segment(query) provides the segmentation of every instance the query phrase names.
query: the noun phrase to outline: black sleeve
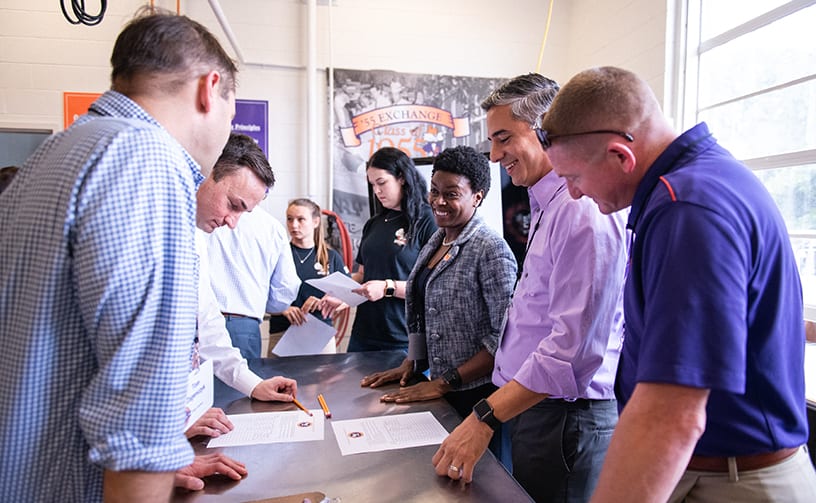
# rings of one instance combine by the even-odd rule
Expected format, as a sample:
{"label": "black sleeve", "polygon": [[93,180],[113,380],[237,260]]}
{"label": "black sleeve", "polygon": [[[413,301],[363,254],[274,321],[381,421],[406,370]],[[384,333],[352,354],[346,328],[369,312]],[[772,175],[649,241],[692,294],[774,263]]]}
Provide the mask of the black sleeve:
{"label": "black sleeve", "polygon": [[337,272],[341,272],[344,274],[349,275],[349,273],[346,269],[346,266],[342,259],[340,255],[337,251],[333,249],[328,249],[329,257],[329,273]]}

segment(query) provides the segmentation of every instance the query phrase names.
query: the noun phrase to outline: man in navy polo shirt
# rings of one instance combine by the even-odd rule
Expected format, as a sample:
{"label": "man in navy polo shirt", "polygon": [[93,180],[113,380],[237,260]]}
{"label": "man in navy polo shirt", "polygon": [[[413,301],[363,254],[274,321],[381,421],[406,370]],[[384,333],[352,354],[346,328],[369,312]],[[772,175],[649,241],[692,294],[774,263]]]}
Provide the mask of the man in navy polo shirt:
{"label": "man in navy polo shirt", "polygon": [[632,233],[624,303],[626,330],[616,389],[623,410],[611,442],[593,501],[757,501],[816,501],[816,474],[804,449],[808,434],[803,369],[804,336],[801,285],[785,225],[775,203],[756,177],[716,142],[704,122],[678,136],[661,113],[658,102],[645,82],[630,72],[606,66],[581,72],[562,88],[544,118],[542,138],[556,172],[565,179],[572,197],[590,196],[606,214],[631,205],[628,227]]}

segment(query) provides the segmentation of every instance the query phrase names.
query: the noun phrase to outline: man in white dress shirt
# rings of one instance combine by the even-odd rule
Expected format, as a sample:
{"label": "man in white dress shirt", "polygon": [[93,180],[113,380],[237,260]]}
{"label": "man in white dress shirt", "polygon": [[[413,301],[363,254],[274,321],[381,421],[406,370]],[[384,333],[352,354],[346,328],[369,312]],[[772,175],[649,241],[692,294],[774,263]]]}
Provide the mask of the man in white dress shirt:
{"label": "man in white dress shirt", "polygon": [[[202,359],[212,361],[214,374],[231,387],[255,399],[269,401],[291,401],[296,394],[297,384],[295,380],[279,376],[264,380],[249,369],[246,361],[232,345],[211,287],[206,249],[206,233],[229,222],[235,223],[243,212],[252,211],[274,184],[274,175],[263,152],[251,137],[231,133],[229,140],[210,175],[199,188],[197,195],[196,219],[197,227],[195,235],[196,249],[199,255],[199,301],[197,319],[199,354]],[[217,473],[237,481],[247,474],[246,466],[222,453],[205,454],[196,456],[193,463],[175,472],[174,486],[193,491],[204,489],[204,478]],[[233,429],[233,425],[221,409],[212,408],[185,431],[188,438],[199,435],[217,437]]]}
{"label": "man in white dress shirt", "polygon": [[278,376],[264,380],[249,369],[246,361],[233,345],[225,327],[225,323],[211,286],[209,261],[207,257],[206,234],[221,226],[234,227],[244,212],[248,216],[259,210],[257,206],[274,184],[274,175],[264,154],[252,138],[245,135],[231,134],[228,142],[209,176],[201,185],[197,194],[197,219],[196,246],[199,256],[199,299],[198,322],[199,351],[203,360],[213,360],[214,374],[226,384],[254,399],[270,401],[292,401],[298,387],[294,380]]}
{"label": "man in white dress shirt", "polygon": [[203,224],[211,227],[217,223],[229,228],[215,229],[207,238],[207,247],[212,287],[221,312],[226,320],[226,327],[232,340],[232,345],[239,349],[244,358],[261,358],[261,343],[260,324],[266,312],[281,312],[290,306],[296,297],[301,283],[294,264],[286,230],[280,222],[259,206],[238,220],[237,216],[223,213]]}

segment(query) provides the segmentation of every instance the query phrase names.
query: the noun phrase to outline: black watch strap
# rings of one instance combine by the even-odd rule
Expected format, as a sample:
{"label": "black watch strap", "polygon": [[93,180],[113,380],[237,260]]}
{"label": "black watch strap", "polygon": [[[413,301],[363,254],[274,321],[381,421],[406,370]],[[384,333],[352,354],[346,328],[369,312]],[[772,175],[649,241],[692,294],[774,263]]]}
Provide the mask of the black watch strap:
{"label": "black watch strap", "polygon": [[500,428],[502,423],[497,419],[495,418],[493,409],[486,399],[482,399],[473,406],[473,411],[477,419],[491,427],[495,432]]}
{"label": "black watch strap", "polygon": [[462,384],[462,379],[457,369],[458,368],[452,368],[442,374],[442,378],[444,382],[450,386],[454,390],[459,388]]}

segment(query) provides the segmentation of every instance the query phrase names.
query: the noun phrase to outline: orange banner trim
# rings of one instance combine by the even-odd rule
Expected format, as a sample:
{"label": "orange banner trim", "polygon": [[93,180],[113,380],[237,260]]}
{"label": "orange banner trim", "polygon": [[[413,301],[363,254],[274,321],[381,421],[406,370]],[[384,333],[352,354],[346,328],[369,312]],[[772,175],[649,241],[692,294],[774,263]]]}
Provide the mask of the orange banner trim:
{"label": "orange banner trim", "polygon": [[352,117],[352,127],[340,128],[342,140],[346,147],[360,146],[360,135],[377,128],[400,123],[430,123],[445,127],[453,130],[453,137],[460,137],[470,135],[469,117],[454,118],[450,112],[436,107],[421,105],[395,105],[369,111],[359,115]]}

